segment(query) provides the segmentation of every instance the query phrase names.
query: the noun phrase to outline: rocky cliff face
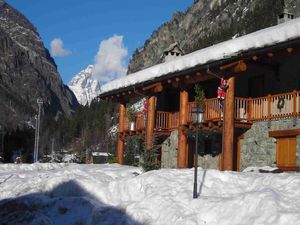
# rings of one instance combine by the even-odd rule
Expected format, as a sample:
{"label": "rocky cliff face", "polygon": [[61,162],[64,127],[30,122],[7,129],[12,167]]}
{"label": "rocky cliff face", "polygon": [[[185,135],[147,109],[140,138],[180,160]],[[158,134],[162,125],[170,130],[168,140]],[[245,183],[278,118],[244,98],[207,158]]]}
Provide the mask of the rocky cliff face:
{"label": "rocky cliff face", "polygon": [[145,43],[143,47],[137,50],[133,55],[128,67],[129,74],[154,65],[162,61],[163,50],[173,43],[178,42],[180,47],[186,54],[191,52],[214,44],[252,32],[277,24],[277,16],[282,12],[285,7],[297,17],[300,16],[300,0],[235,0],[198,0],[188,9],[184,12],[178,12],[174,13],[173,18],[168,22],[159,27]]}
{"label": "rocky cliff face", "polygon": [[89,65],[88,67],[80,72],[72,78],[68,85],[69,87],[74,93],[79,103],[82,105],[90,104],[92,100],[100,94],[100,85],[98,81],[92,77],[92,71],[94,67],[93,65]]}
{"label": "rocky cliff face", "polygon": [[40,37],[35,28],[24,16],[2,0],[0,0],[0,109],[0,123],[8,127],[13,128],[32,121],[37,111],[37,106],[36,102],[37,98],[42,98],[44,102],[43,107],[43,112],[47,115],[53,116],[64,115],[69,115],[79,105],[73,93],[63,83],[57,71],[56,64],[43,44]]}

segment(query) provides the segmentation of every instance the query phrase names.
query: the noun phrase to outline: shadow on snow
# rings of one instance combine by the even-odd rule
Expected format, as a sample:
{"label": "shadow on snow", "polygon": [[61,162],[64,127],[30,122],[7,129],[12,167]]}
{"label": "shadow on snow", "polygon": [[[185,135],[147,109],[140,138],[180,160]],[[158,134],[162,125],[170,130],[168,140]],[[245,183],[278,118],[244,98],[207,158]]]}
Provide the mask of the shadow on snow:
{"label": "shadow on snow", "polygon": [[98,200],[93,196],[82,188],[76,181],[70,180],[59,185],[52,190],[47,192],[41,192],[29,194],[14,198],[5,199],[0,201],[0,225],[27,225],[29,224],[36,225],[95,225],[99,224],[104,225],[143,225],[126,214],[126,209],[110,206],[103,203]]}

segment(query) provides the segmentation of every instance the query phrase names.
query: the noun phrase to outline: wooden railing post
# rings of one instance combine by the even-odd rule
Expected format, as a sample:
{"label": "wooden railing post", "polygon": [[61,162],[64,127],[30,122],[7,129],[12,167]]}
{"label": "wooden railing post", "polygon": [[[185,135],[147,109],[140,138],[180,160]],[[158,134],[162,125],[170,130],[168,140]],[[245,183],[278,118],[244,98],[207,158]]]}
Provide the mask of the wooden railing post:
{"label": "wooden railing post", "polygon": [[125,122],[125,113],[126,115],[125,109],[125,105],[124,103],[120,103],[119,108],[119,126],[118,133],[117,150],[117,161],[119,164],[123,164],[124,162],[124,142],[123,137]]}
{"label": "wooden railing post", "polygon": [[177,167],[180,168],[186,168],[187,166],[187,134],[185,130],[187,124],[188,114],[188,92],[185,90],[181,90],[180,93],[180,105],[179,118],[178,137],[178,148]]}
{"label": "wooden railing post", "polygon": [[247,120],[250,121],[251,121],[252,117],[252,111],[253,103],[252,98],[249,98],[248,101],[248,116]]}
{"label": "wooden railing post", "polygon": [[147,150],[151,150],[153,145],[154,130],[155,124],[155,110],[156,98],[155,96],[151,96],[148,100],[148,109],[146,133],[146,148]]}
{"label": "wooden railing post", "polygon": [[171,129],[172,127],[172,113],[168,113],[168,129]]}
{"label": "wooden railing post", "polygon": [[297,114],[297,92],[295,89],[292,94],[293,98],[293,116],[295,117]]}
{"label": "wooden railing post", "polygon": [[270,120],[271,118],[271,97],[270,93],[267,97],[267,119]]}

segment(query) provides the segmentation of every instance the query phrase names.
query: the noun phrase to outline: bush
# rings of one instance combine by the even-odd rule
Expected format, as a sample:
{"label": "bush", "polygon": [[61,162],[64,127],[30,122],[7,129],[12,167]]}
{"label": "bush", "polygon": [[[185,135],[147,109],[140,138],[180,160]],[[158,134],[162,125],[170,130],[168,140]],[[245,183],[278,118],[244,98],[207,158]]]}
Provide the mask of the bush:
{"label": "bush", "polygon": [[161,165],[160,160],[159,162],[158,158],[160,154],[159,146],[157,144],[157,138],[154,138],[153,145],[153,147],[149,150],[147,150],[145,144],[144,146],[144,150],[142,156],[142,160],[141,165],[145,173],[146,172],[148,171],[160,169]]}
{"label": "bush", "polygon": [[139,165],[139,157],[143,148],[143,138],[140,136],[131,136],[126,139],[125,148],[125,163],[126,165],[137,166]]}

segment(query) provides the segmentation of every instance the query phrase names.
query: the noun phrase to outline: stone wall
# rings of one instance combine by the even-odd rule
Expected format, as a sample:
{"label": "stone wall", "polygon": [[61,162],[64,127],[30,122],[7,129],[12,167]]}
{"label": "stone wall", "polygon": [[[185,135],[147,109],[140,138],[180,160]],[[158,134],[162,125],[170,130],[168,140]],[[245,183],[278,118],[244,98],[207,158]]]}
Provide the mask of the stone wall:
{"label": "stone wall", "polygon": [[[216,136],[211,139],[211,144],[207,146],[204,142],[199,140],[198,150],[199,152],[198,161],[198,165],[203,168],[208,169],[218,169],[218,161],[219,155],[221,151],[221,136]],[[161,168],[177,168],[177,164],[178,142],[178,131],[176,130],[171,133],[171,135],[162,143]],[[194,139],[189,139],[188,150],[188,158],[193,158],[194,153],[195,145]],[[190,167],[192,167],[192,162],[190,162]]]}
{"label": "stone wall", "polygon": [[[276,139],[269,137],[269,131],[283,130],[296,129],[300,129],[300,120],[287,119],[285,120],[271,121],[268,128],[268,121],[258,122],[253,124],[251,129],[247,131],[244,135],[244,139],[241,140],[241,159],[240,163],[241,167],[241,171],[250,166],[258,166],[256,167],[265,166],[276,166]],[[297,165],[300,166],[300,136],[297,136],[296,141],[297,139],[296,153]]]}
{"label": "stone wall", "polygon": [[177,168],[177,161],[178,143],[178,131],[176,130],[171,133],[170,137],[169,137],[164,141],[162,145],[161,156],[161,168]]}
{"label": "stone wall", "polygon": [[[260,167],[265,166],[269,166],[276,167],[276,139],[269,136],[269,131],[283,130],[296,129],[300,129],[300,120],[287,119],[285,120],[270,121],[269,125],[267,121],[259,122],[255,122],[250,129],[244,134],[244,138],[241,140],[240,165],[240,170],[242,171],[246,168],[252,166]],[[177,168],[178,137],[178,133],[176,129],[162,144],[161,167],[164,168]],[[205,144],[200,141],[199,148],[198,166],[207,169],[218,169],[218,160],[221,149],[221,136],[213,138],[211,147],[213,150],[213,154],[202,153],[204,152],[202,148]],[[300,166],[300,135],[296,137],[297,144],[296,149],[296,154],[297,166]],[[193,140],[189,140],[189,154],[193,154],[195,144]]]}

